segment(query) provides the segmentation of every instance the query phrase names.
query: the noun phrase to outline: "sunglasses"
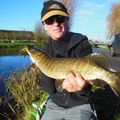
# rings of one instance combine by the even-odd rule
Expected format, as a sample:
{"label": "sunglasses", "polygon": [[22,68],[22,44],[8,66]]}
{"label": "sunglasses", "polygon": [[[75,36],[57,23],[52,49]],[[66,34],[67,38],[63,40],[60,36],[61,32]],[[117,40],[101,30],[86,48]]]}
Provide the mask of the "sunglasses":
{"label": "sunglasses", "polygon": [[66,18],[65,16],[55,15],[57,16],[53,16],[49,18],[44,21],[46,23],[44,24],[51,25],[52,25],[56,19],[56,21],[59,25],[60,24],[65,22]]}

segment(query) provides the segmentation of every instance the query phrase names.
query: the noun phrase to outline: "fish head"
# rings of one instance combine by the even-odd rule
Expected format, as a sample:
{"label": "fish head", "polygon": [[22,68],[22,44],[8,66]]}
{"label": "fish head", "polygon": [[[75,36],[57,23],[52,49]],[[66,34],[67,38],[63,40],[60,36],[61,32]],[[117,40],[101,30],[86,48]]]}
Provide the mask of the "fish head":
{"label": "fish head", "polygon": [[27,52],[29,55],[33,55],[37,53],[37,48],[33,45],[28,45],[26,48]]}
{"label": "fish head", "polygon": [[47,55],[38,48],[36,46],[32,45],[28,45],[26,48],[26,50],[29,55],[29,56],[33,63],[35,63],[38,67],[39,65],[39,61],[40,63],[41,59],[44,59]]}
{"label": "fish head", "polygon": [[19,51],[19,54],[26,53],[26,52],[30,55],[35,53],[35,47],[33,45],[29,45],[23,48]]}
{"label": "fish head", "polygon": [[41,54],[40,50],[36,47],[33,45],[28,45],[26,48],[26,50],[29,55],[29,56],[31,59],[33,63],[37,63],[36,62]]}

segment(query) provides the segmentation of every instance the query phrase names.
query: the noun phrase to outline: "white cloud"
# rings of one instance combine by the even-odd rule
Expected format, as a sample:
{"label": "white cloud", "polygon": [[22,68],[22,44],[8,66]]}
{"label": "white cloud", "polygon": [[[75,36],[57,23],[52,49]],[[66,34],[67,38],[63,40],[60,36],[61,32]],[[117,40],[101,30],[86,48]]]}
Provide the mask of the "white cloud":
{"label": "white cloud", "polygon": [[105,6],[103,3],[99,3],[91,1],[86,1],[88,0],[84,1],[83,0],[81,7],[85,8],[83,9],[88,9],[92,10],[97,11],[101,9]]}
{"label": "white cloud", "polygon": [[98,3],[90,1],[86,1],[88,0],[84,1],[80,1],[79,5],[79,9],[78,6],[74,15],[76,15],[74,17],[76,18],[74,19],[82,20],[85,24],[85,22],[89,22],[95,20],[92,18],[96,18],[94,17],[100,15],[100,14],[102,10],[105,6],[103,3]]}
{"label": "white cloud", "polygon": [[79,11],[75,14],[85,16],[87,15],[91,15],[95,13],[91,10],[85,9],[84,9]]}
{"label": "white cloud", "polygon": [[[115,2],[114,1],[114,0],[110,0],[111,1],[107,0],[102,1],[100,0],[101,1],[95,0],[81,0],[79,4],[76,9],[76,13],[74,17],[73,24],[72,29],[73,27],[73,31],[82,33],[83,34],[87,35],[89,39],[99,40],[102,41],[106,41],[107,37],[107,16],[109,12],[111,6],[111,3]],[[119,0],[115,0],[116,1],[117,1]]]}
{"label": "white cloud", "polygon": [[113,3],[120,2],[120,0],[109,0],[110,3]]}

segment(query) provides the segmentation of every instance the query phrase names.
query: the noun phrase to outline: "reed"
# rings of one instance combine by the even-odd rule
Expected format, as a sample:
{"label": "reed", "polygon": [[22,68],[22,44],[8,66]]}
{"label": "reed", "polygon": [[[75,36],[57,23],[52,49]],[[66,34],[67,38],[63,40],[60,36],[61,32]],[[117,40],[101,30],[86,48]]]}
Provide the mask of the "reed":
{"label": "reed", "polygon": [[46,93],[43,91],[39,84],[40,82],[41,77],[40,77],[39,73],[39,69],[32,70],[31,68],[32,67],[28,68],[27,69],[14,72],[9,78],[7,85],[7,86],[10,91],[10,92],[12,95],[16,103],[15,105],[11,104],[8,105],[10,106],[12,110],[15,114],[18,120],[19,119],[29,120],[33,120],[35,119],[33,115],[32,116],[32,112],[37,111],[33,108],[32,107],[32,102],[36,102],[39,105],[42,101],[43,103],[44,98],[43,98]]}

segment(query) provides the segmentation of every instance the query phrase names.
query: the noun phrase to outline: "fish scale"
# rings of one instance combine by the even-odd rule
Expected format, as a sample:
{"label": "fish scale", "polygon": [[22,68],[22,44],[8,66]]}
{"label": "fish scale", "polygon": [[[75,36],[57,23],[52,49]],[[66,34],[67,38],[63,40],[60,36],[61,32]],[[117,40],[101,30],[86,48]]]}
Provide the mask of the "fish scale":
{"label": "fish scale", "polygon": [[[45,53],[40,51],[40,50],[35,47],[31,46],[28,46],[26,49],[31,59],[39,68],[43,73],[49,77],[53,78],[57,80],[57,79],[61,80],[65,79],[68,73],[71,72],[79,72],[83,78],[91,83],[91,84],[96,85],[96,81],[95,83],[94,81],[98,80],[99,83],[99,80],[103,80],[104,81],[111,86],[111,87],[116,94],[116,95],[120,96],[120,75],[114,72],[107,70],[103,67],[99,64],[97,64],[98,61],[100,61],[101,62],[100,58],[103,58],[100,56],[96,56],[99,54],[97,54],[94,56],[93,54],[82,58],[55,58],[51,57]],[[94,58],[96,58],[100,59],[96,62],[96,59]],[[102,63],[108,63],[103,61],[102,61]],[[101,86],[103,86],[102,83]],[[104,59],[105,61],[105,56]]]}

